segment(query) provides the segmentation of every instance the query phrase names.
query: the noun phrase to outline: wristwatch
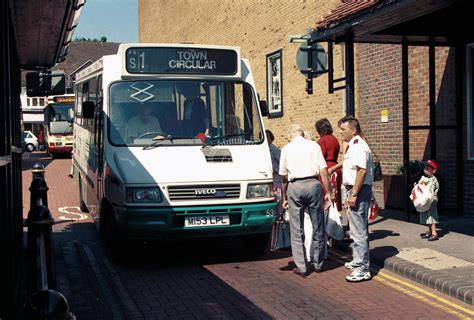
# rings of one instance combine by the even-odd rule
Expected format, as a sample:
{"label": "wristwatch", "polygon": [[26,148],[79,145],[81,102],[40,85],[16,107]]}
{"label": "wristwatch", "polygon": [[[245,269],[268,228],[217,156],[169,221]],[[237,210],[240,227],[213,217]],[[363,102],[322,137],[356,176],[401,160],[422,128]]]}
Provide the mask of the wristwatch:
{"label": "wristwatch", "polygon": [[357,193],[350,192],[352,193],[349,194],[353,197],[357,197]]}

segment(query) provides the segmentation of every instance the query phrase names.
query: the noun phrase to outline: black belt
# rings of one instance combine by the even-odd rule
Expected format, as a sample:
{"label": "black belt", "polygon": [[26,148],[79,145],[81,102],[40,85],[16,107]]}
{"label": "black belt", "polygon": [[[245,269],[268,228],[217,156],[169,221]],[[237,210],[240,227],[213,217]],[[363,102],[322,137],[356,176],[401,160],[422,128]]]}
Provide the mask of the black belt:
{"label": "black belt", "polygon": [[293,182],[305,180],[316,179],[316,177],[314,176],[309,176],[311,177],[296,178],[292,178],[294,179],[290,180],[290,183]]}
{"label": "black belt", "polygon": [[[345,185],[343,186],[347,189],[345,190],[351,190],[353,187],[353,185]],[[371,186],[367,184],[363,184],[362,186],[366,185],[369,186]]]}

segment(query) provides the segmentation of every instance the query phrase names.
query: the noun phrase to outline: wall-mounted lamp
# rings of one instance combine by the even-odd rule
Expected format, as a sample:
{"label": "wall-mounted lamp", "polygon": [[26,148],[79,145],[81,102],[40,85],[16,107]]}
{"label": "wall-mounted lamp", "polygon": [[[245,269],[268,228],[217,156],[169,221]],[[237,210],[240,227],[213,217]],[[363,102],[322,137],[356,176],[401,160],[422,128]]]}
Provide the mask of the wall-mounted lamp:
{"label": "wall-mounted lamp", "polygon": [[288,37],[288,42],[291,43],[307,43],[308,37],[308,35],[291,35],[289,36]]}

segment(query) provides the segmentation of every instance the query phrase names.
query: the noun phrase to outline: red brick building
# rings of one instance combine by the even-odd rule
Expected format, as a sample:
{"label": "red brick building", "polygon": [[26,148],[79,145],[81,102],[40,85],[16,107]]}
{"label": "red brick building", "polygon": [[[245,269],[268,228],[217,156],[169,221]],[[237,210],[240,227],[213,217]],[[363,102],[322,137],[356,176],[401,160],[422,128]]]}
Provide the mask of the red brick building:
{"label": "red brick building", "polygon": [[[283,112],[281,116],[265,119],[265,126],[275,133],[277,146],[286,144],[286,130],[291,123],[299,123],[306,129],[314,131],[314,122],[321,117],[327,117],[334,126],[339,118],[348,113],[354,114],[358,117],[373,149],[381,160],[385,177],[384,182],[377,182],[375,189],[378,200],[392,207],[403,209],[409,205],[408,192],[415,178],[400,173],[409,170],[413,174],[418,161],[434,158],[441,164],[439,178],[441,186],[439,206],[446,215],[473,215],[474,194],[470,186],[473,180],[474,140],[472,100],[472,60],[474,36],[468,33],[468,18],[474,11],[460,0],[375,0],[287,1],[277,0],[269,2],[252,1],[239,3],[203,0],[174,2],[169,0],[139,0],[139,42],[188,42],[236,45],[241,47],[243,56],[250,60],[260,97],[268,96],[268,57],[275,53],[281,58]],[[332,71],[313,79],[313,95],[305,93],[305,79],[296,67],[295,58],[299,44],[288,42],[288,35],[301,34],[313,44],[320,43],[329,54],[332,45]],[[329,83],[336,88],[345,85],[345,90],[336,90],[329,94]],[[172,20],[173,28],[165,28]]]}

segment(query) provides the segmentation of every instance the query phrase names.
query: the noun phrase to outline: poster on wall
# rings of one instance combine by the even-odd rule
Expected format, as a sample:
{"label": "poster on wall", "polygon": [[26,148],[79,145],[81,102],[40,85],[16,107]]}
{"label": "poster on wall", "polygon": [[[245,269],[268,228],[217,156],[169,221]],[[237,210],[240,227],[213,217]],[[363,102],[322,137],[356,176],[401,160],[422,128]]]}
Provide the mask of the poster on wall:
{"label": "poster on wall", "polygon": [[279,117],[283,116],[283,109],[282,86],[282,49],[273,52],[266,55],[267,82],[267,102],[269,110],[269,117]]}

